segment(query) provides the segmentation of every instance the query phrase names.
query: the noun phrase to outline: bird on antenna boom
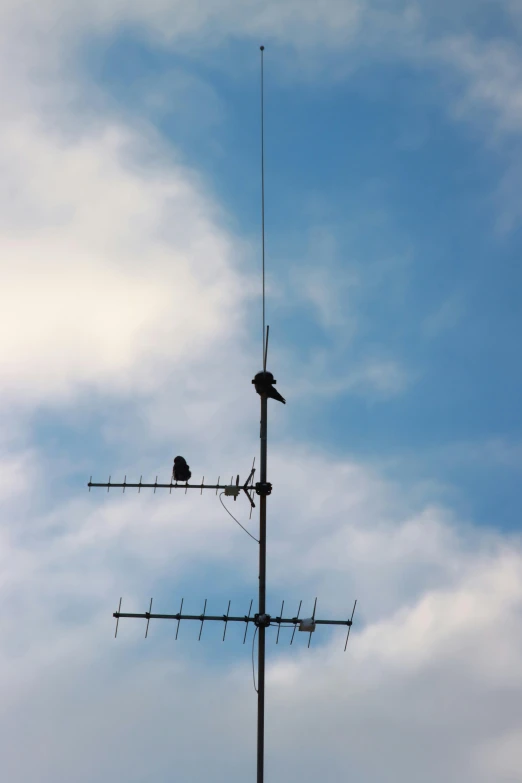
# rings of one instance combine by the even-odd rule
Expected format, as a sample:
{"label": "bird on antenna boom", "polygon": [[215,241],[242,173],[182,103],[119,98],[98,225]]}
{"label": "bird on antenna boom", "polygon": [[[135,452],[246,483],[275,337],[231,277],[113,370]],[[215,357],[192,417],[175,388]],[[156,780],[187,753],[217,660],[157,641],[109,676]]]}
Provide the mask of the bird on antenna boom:
{"label": "bird on antenna boom", "polygon": [[188,465],[185,459],[181,456],[177,456],[174,460],[173,471],[173,477],[174,481],[184,482],[188,482],[192,475]]}

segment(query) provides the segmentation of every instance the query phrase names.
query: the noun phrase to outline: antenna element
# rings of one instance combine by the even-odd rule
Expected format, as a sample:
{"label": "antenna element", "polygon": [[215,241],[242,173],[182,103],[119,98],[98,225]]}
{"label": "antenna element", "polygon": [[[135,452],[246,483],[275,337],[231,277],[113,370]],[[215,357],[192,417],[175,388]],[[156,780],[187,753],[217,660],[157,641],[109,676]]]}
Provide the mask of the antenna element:
{"label": "antenna element", "polygon": [[261,126],[261,222],[262,244],[262,334],[263,356],[263,367],[266,372],[266,354],[268,338],[265,327],[265,190],[264,167],[264,46],[260,45],[261,60],[260,67],[261,84],[260,86],[261,116],[260,120]]}

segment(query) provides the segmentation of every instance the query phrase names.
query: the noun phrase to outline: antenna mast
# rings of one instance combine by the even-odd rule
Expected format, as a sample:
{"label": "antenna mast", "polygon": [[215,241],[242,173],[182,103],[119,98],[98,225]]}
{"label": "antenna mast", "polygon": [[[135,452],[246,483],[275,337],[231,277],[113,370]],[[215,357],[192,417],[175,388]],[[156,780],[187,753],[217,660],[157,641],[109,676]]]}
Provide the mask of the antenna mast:
{"label": "antenna mast", "polygon": [[[269,328],[265,322],[265,193],[264,170],[264,46],[261,46],[261,222],[262,244],[262,287],[263,369],[255,375],[252,383],[260,397],[261,414],[260,419],[260,481],[254,484],[254,464],[246,480],[242,485],[238,475],[234,484],[232,476],[230,484],[220,484],[220,478],[213,484],[205,484],[204,476],[200,484],[190,483],[191,473],[183,457],[175,457],[174,470],[170,483],[158,483],[158,476],[154,483],[143,483],[141,476],[139,483],[128,483],[125,476],[123,483],[105,482],[88,482],[89,492],[92,487],[117,488],[137,488],[140,493],[142,488],[165,489],[182,489],[215,490],[217,494],[233,497],[234,502],[242,492],[248,498],[250,505],[250,514],[255,506],[254,493],[259,497],[259,539],[254,538],[249,531],[243,528],[259,545],[259,584],[258,611],[251,617],[252,601],[247,616],[230,616],[230,600],[225,615],[206,615],[207,598],[201,615],[183,614],[183,598],[177,614],[152,614],[152,597],[146,613],[121,613],[122,598],[114,615],[116,619],[116,637],[120,618],[136,618],[146,620],[145,638],[147,638],[151,619],[177,620],[176,636],[177,640],[181,620],[192,620],[200,622],[199,636],[200,640],[205,621],[224,622],[223,642],[225,638],[228,623],[245,623],[244,645],[250,623],[255,625],[258,638],[258,664],[257,693],[258,705],[257,728],[257,783],[264,782],[265,673],[266,629],[277,625],[277,645],[281,627],[293,627],[290,645],[293,641],[296,629],[309,634],[308,648],[317,625],[343,626],[347,628],[345,652],[351,630],[356,604],[356,600],[349,620],[316,620],[317,597],[314,604],[312,617],[300,619],[301,601],[296,616],[283,618],[284,601],[282,602],[280,616],[272,616],[266,612],[266,511],[267,497],[272,493],[272,486],[267,479],[267,404],[269,398],[283,403],[287,402],[275,388],[277,382],[271,372],[266,371],[267,363]],[[241,527],[243,527],[223,503],[225,509]]]}
{"label": "antenna mast", "polygon": [[[259,557],[259,613],[260,623],[258,627],[258,705],[257,732],[257,783],[263,783],[264,775],[264,725],[265,703],[265,686],[266,612],[266,499],[272,487],[267,483],[267,395],[261,393],[260,446],[260,483],[263,491],[260,496]],[[260,46],[261,62],[261,181],[262,211],[262,308],[263,330],[263,374],[266,379],[266,371],[268,340],[268,336],[265,332],[265,209],[264,176],[264,46]]]}

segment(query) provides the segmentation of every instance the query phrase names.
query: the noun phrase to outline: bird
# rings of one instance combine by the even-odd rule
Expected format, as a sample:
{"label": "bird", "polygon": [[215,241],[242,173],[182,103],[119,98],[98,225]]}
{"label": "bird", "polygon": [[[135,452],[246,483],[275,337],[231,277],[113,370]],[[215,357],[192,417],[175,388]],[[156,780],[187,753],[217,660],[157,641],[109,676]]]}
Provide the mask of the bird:
{"label": "bird", "polygon": [[262,371],[256,374],[252,382],[255,386],[256,392],[262,396],[265,396],[286,404],[285,398],[274,388],[274,384],[277,383],[272,373],[267,371]]}
{"label": "bird", "polygon": [[186,482],[190,479],[192,474],[186,461],[182,456],[178,456],[174,458],[173,473],[173,478],[175,481]]}

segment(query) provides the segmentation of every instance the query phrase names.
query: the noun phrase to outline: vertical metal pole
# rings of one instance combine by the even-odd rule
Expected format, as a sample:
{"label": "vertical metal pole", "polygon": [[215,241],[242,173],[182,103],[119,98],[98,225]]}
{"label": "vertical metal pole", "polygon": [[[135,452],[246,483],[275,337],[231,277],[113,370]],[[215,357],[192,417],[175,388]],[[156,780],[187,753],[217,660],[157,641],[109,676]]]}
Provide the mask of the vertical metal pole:
{"label": "vertical metal pole", "polygon": [[[260,625],[258,629],[258,715],[257,738],[257,783],[263,783],[264,777],[264,718],[265,696],[265,627]],[[260,499],[259,561],[259,616],[265,614],[266,606],[266,494],[261,494]],[[261,399],[260,455],[260,480],[263,485],[267,480],[267,397],[262,394]]]}
{"label": "vertical metal pole", "polygon": [[[265,696],[265,627],[262,622],[258,627],[258,715],[257,738],[257,783],[264,783],[264,718]],[[267,349],[265,330],[265,221],[264,150],[264,46],[261,46],[261,83],[260,87],[261,109],[261,200],[262,222],[262,306],[263,350],[263,371],[266,372]],[[264,490],[260,496],[259,564],[259,616],[264,615],[266,610],[266,496]],[[265,486],[267,480],[267,394],[261,394],[260,449],[260,483]]]}

